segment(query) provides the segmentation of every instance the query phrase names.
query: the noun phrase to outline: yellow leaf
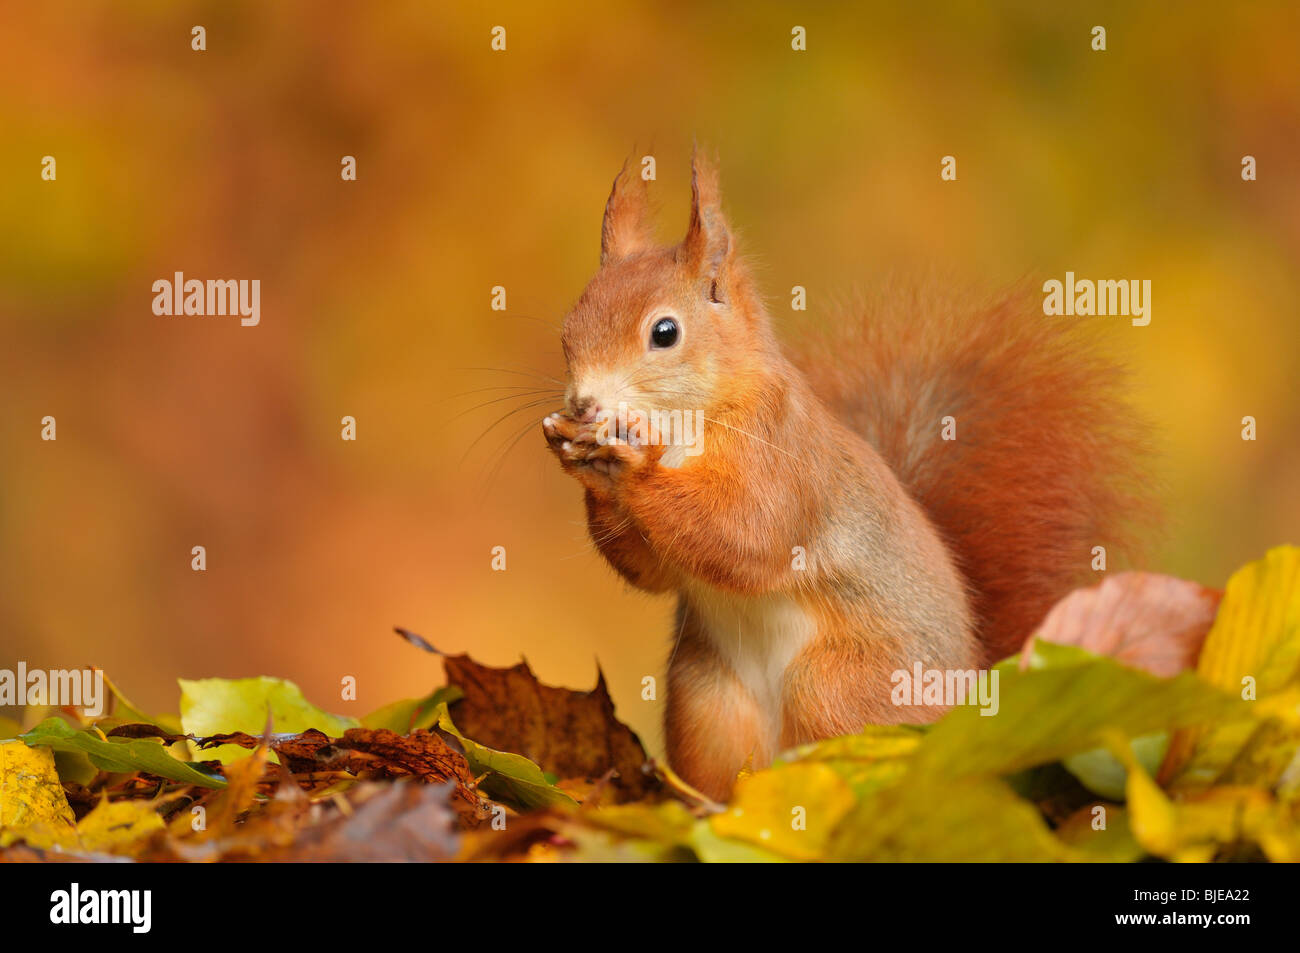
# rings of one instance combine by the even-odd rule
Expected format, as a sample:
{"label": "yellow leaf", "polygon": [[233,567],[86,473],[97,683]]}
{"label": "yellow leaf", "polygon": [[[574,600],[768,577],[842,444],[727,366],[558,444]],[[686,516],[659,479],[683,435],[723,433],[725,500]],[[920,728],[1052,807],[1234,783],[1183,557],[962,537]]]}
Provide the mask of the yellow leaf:
{"label": "yellow leaf", "polygon": [[1018,796],[999,779],[969,777],[939,785],[933,778],[920,774],[859,803],[840,823],[832,839],[831,859],[849,861],[900,862],[1037,862],[1083,859],[1052,835],[1036,806]]}
{"label": "yellow leaf", "polygon": [[84,850],[106,853],[129,852],[129,848],[146,839],[155,832],[165,827],[153,801],[127,800],[112,802],[104,799],[76,825],[77,834]]}
{"label": "yellow leaf", "polygon": [[0,846],[7,846],[20,839],[35,847],[46,848],[53,846],[75,847],[77,843],[73,814],[59,780],[52,751],[45,747],[32,748],[19,741],[0,742]]}
{"label": "yellow leaf", "polygon": [[1197,670],[1202,680],[1240,697],[1252,689],[1260,713],[1281,717],[1223,724],[1215,722],[1184,728],[1175,735],[1158,777],[1172,790],[1184,792],[1200,791],[1213,784],[1245,784],[1272,788],[1300,749],[1300,729],[1293,714],[1300,681],[1300,548],[1289,546],[1272,549],[1263,559],[1246,565],[1231,577],[1217,616],[1204,645]]}
{"label": "yellow leaf", "polygon": [[[288,680],[264,677],[237,679],[210,678],[197,680],[178,679],[181,689],[181,722],[185,733],[197,736],[207,736],[232,732],[244,732],[257,737],[265,733],[269,717],[273,731],[281,733],[298,733],[314,728],[335,739],[359,724],[355,718],[329,714],[309,703],[298,686]],[[233,744],[201,749],[191,741],[191,750],[194,760],[220,760],[224,765],[248,757],[248,750]]]}
{"label": "yellow leaf", "polygon": [[854,792],[834,769],[823,763],[809,762],[793,764],[749,775],[738,782],[730,807],[726,811],[711,818],[713,831],[721,837],[742,840],[789,857],[806,860],[820,859],[824,856],[828,839],[836,826],[857,801]]}
{"label": "yellow leaf", "polygon": [[601,827],[625,836],[660,842],[685,844],[695,820],[687,808],[677,801],[665,801],[657,804],[637,803],[602,807],[581,813],[581,819],[588,824]]}
{"label": "yellow leaf", "polygon": [[921,742],[923,733],[914,726],[897,726],[868,726],[857,734],[837,737],[798,747],[779,756],[775,764],[819,762],[831,767],[848,783],[858,797],[865,797],[898,781],[905,773],[911,756]]}
{"label": "yellow leaf", "polygon": [[1252,787],[1230,786],[1217,787],[1187,797],[1171,799],[1158,787],[1121,739],[1112,739],[1110,749],[1127,767],[1127,799],[1133,834],[1148,852],[1166,859],[1183,862],[1205,862],[1213,859],[1227,848],[1256,845],[1268,859],[1277,862],[1294,862],[1300,859],[1300,831],[1288,805],[1277,801],[1269,792]]}

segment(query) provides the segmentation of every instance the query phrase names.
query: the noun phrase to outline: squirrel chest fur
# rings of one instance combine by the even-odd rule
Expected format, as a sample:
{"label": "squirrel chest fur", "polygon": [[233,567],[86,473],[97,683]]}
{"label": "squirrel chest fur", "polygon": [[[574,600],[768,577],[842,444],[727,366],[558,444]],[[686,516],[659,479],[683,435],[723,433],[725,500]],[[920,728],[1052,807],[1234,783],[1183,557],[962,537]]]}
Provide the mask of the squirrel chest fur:
{"label": "squirrel chest fur", "polygon": [[[744,764],[762,765],[786,747],[876,724],[933,720],[943,708],[893,704],[892,674],[914,668],[969,671],[1015,651],[1053,602],[1077,583],[1095,542],[1115,543],[1124,509],[1135,499],[1125,482],[1138,441],[1111,387],[1113,368],[1073,349],[1069,336],[1011,296],[979,309],[913,290],[887,295],[794,350],[783,351],[721,213],[715,168],[697,157],[693,168],[691,217],[684,241],[666,249],[652,241],[645,182],[625,171],[616,178],[605,213],[600,270],[565,320],[562,338],[569,376],[564,409],[544,420],[544,436],[564,469],[582,483],[592,541],[615,569],[638,588],[678,595],[678,614],[670,655],[664,737],[673,769],[707,794],[724,798]],[[700,423],[689,447],[682,441],[681,420]],[[946,424],[957,439],[940,438]]]}

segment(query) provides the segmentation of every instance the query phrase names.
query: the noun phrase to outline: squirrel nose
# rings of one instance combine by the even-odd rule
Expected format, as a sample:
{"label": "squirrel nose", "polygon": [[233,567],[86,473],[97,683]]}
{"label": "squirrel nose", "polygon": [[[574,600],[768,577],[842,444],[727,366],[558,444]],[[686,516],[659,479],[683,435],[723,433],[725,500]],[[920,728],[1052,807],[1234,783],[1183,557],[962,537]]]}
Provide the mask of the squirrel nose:
{"label": "squirrel nose", "polygon": [[589,422],[595,419],[600,409],[595,398],[591,397],[583,397],[575,400],[573,407],[573,416],[581,422]]}

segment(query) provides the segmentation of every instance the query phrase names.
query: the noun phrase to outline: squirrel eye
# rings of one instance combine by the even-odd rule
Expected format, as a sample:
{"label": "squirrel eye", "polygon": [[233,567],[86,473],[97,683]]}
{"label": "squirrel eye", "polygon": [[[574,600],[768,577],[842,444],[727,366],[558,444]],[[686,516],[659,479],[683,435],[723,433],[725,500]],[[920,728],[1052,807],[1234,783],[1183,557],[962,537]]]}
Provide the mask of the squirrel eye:
{"label": "squirrel eye", "polygon": [[651,347],[662,349],[671,347],[677,342],[679,334],[678,324],[674,319],[665,317],[656,321],[652,328],[651,335]]}

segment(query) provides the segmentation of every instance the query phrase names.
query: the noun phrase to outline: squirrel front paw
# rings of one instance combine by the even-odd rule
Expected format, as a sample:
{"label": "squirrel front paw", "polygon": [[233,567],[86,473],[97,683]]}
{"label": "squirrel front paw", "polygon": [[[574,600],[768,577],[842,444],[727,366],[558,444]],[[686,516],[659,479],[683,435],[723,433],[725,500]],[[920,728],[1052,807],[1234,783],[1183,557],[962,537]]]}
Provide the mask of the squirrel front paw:
{"label": "squirrel front paw", "polygon": [[573,475],[589,489],[608,494],[627,473],[644,468],[654,460],[649,448],[634,445],[609,433],[608,422],[580,422],[560,412],[556,412],[543,419],[543,431],[549,447],[556,454],[565,470]]}

